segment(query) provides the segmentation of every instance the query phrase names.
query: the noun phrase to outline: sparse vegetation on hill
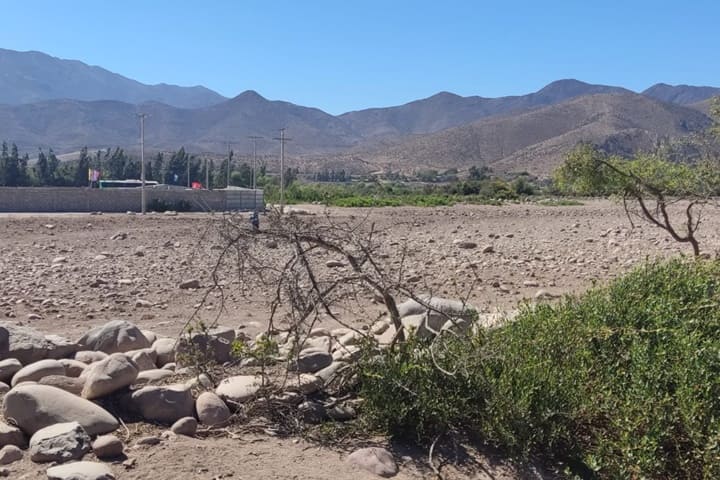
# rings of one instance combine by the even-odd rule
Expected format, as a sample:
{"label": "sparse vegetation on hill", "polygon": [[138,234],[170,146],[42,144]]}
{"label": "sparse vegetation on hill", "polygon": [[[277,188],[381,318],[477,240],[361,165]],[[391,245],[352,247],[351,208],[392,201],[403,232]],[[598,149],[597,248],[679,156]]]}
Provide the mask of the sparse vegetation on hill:
{"label": "sparse vegetation on hill", "polygon": [[676,260],[642,267],[623,278],[578,297],[568,297],[558,305],[525,306],[516,319],[501,327],[467,336],[445,336],[433,342],[414,341],[380,352],[368,347],[360,369],[362,395],[365,400],[364,415],[375,425],[393,434],[431,443],[439,434],[465,432],[521,456],[539,455],[583,478],[639,478],[708,479],[720,476],[720,421],[720,388],[717,379],[720,363],[720,263]]}

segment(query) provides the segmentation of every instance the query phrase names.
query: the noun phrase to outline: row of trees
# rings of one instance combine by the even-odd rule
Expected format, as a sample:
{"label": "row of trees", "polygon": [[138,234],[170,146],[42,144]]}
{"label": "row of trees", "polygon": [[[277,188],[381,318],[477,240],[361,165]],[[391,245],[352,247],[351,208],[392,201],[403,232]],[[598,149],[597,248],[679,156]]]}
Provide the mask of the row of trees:
{"label": "row of trees", "polygon": [[[0,186],[89,186],[88,172],[92,169],[100,171],[102,179],[139,179],[141,175],[141,163],[139,158],[129,154],[121,148],[98,150],[91,154],[85,146],[77,159],[61,162],[52,149],[39,151],[36,161],[31,162],[28,153],[20,154],[16,145],[3,142],[0,152]],[[228,159],[218,162],[193,155],[181,148],[173,153],[158,153],[146,160],[146,179],[165,184],[185,186],[195,181],[205,184],[206,176],[205,169],[207,165],[210,188],[226,188],[228,181]],[[231,162],[230,186],[252,187],[253,175],[251,167],[246,163]],[[256,184],[261,187],[274,181],[267,174],[265,165],[261,164],[256,175]],[[288,169],[286,173],[286,184],[291,183],[297,176],[297,170]]]}

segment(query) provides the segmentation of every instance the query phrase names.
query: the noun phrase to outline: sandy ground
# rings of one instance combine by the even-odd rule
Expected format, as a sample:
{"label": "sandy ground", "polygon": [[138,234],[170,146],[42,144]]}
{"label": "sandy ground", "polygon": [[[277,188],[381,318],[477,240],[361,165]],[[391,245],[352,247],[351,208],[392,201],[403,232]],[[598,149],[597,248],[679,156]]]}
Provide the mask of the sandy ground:
{"label": "sandy ground", "polygon": [[[216,232],[218,217],[204,214],[156,215],[22,215],[0,214],[0,321],[12,322],[75,339],[90,328],[113,318],[124,318],[162,335],[177,336],[206,291],[178,289],[183,280],[197,278],[205,287],[223,244]],[[520,301],[533,299],[540,289],[555,294],[577,292],[622,273],[642,260],[688,252],[690,248],[671,242],[665,232],[645,224],[631,230],[621,207],[609,201],[590,201],[581,206],[543,207],[535,205],[467,206],[432,208],[330,209],[330,215],[337,220],[374,222],[380,231],[387,264],[398,269],[401,249],[406,248],[405,269],[419,292],[427,291],[454,298],[468,293],[470,301],[485,312],[512,310]],[[251,436],[240,438],[179,439],[154,447],[128,450],[128,457],[136,461],[131,469],[119,464],[113,467],[119,479],[227,478],[356,479],[373,478],[344,464],[345,453],[338,448],[322,448],[302,440]],[[252,292],[250,299],[234,291],[229,280],[224,303],[214,294],[201,306],[201,314],[210,321],[242,329],[252,336],[265,328],[271,291]],[[476,452],[467,455],[459,467],[444,467],[448,478],[536,478]],[[402,467],[398,479],[428,477],[424,451],[397,453]],[[720,248],[717,218],[707,217],[701,232],[703,251],[713,252]],[[12,469],[12,478],[43,478],[45,469],[26,460]],[[357,324],[373,320],[344,310],[344,321]],[[478,248],[458,249],[457,240],[476,241]],[[322,207],[304,207],[322,215]],[[494,251],[482,253],[488,245]]]}

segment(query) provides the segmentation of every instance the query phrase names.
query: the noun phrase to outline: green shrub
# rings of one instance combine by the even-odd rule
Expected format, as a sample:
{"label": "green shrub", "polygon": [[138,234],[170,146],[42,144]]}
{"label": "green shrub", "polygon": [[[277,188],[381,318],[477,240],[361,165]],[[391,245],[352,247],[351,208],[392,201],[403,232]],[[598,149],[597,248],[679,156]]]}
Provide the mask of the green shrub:
{"label": "green shrub", "polygon": [[395,435],[410,435],[421,441],[430,441],[436,433],[450,429],[465,430],[518,456],[538,455],[577,466],[583,477],[695,479],[720,477],[720,263],[676,260],[644,266],[605,287],[596,288],[579,297],[569,297],[555,306],[524,307],[516,319],[502,327],[476,335],[435,341],[433,356],[429,344],[416,341],[380,353],[367,348],[360,367],[361,392],[366,401],[364,415],[376,425]]}

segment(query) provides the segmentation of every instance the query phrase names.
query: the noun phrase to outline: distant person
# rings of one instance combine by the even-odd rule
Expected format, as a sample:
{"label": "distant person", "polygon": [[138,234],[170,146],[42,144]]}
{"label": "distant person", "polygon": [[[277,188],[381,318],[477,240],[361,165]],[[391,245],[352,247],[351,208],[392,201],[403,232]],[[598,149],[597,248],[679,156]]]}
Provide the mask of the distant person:
{"label": "distant person", "polygon": [[253,230],[253,231],[258,232],[259,230],[259,216],[258,211],[256,211],[251,215],[250,219]]}

